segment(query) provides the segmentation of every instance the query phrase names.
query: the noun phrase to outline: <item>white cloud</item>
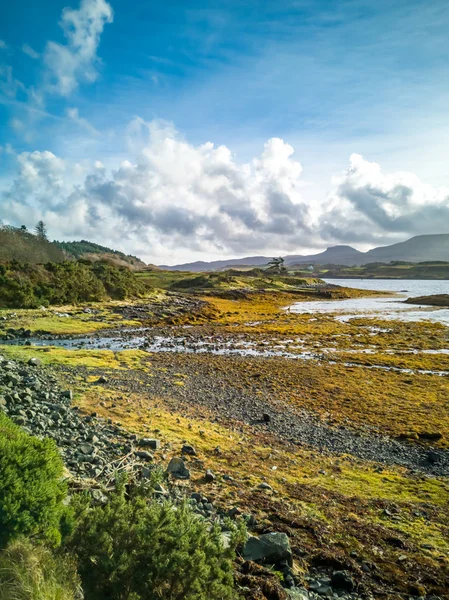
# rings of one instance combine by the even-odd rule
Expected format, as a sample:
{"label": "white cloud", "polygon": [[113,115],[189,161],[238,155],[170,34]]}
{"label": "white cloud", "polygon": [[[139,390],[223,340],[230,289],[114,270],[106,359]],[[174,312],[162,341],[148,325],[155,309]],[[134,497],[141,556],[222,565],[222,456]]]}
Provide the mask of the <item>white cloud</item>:
{"label": "white cloud", "polygon": [[22,48],[22,52],[29,56],[31,58],[35,60],[39,59],[40,58],[40,54],[34,50],[31,46],[27,44],[23,44]]}
{"label": "white cloud", "polygon": [[71,107],[67,109],[66,113],[69,119],[76,123],[78,125],[86,130],[93,135],[97,135],[98,131],[90,124],[88,120],[80,116],[78,108],[74,107]]}
{"label": "white cloud", "polygon": [[97,68],[99,61],[97,50],[105,24],[113,22],[113,12],[111,6],[104,0],[82,0],[78,10],[69,8],[63,10],[60,23],[67,41],[65,45],[50,41],[47,45],[44,54],[44,63],[46,67],[46,81],[48,91],[63,96],[67,96],[76,89],[80,81],[94,82],[98,76]]}
{"label": "white cloud", "polygon": [[[402,172],[384,174],[378,164],[366,161],[359,155],[352,155],[346,172],[333,181],[334,189],[323,203],[311,206],[303,197],[302,166],[293,157],[293,148],[278,137],[266,141],[260,156],[244,163],[239,162],[227,147],[207,143],[196,146],[185,140],[169,122],[148,122],[135,118],[128,128],[129,158],[107,169],[101,159],[88,164],[72,163],[46,151],[18,154],[18,174],[11,186],[3,193],[4,219],[29,226],[41,218],[46,221],[53,236],[60,239],[86,238],[139,255],[151,262],[184,262],[193,258],[262,253],[269,254],[301,251],[305,247],[322,247],[326,242],[367,243],[392,242],[415,234],[441,232],[449,221],[449,189],[435,187],[422,183],[414,174]],[[80,118],[75,108],[70,118]]]}
{"label": "white cloud", "polygon": [[449,187],[437,187],[424,183],[413,173],[401,171],[389,174],[383,173],[379,164],[367,161],[360,154],[352,154],[350,158],[350,166],[342,176],[334,179],[335,190],[329,197],[325,213],[321,216],[320,232],[325,238],[353,242],[361,240],[375,242],[378,238],[394,240],[409,235],[449,231]]}
{"label": "white cloud", "polygon": [[13,73],[12,67],[8,65],[0,65],[0,94],[4,95],[7,99],[15,99],[19,91],[25,91],[25,87],[22,82],[14,78]]}
{"label": "white cloud", "polygon": [[0,49],[6,49],[8,46],[4,40],[0,39]]}
{"label": "white cloud", "polygon": [[38,217],[46,220],[56,237],[89,237],[117,246],[118,241],[127,244],[130,251],[137,246],[146,245],[146,257],[150,260],[164,260],[170,251],[181,258],[186,251],[225,252],[259,251],[268,247],[297,247],[299,236],[303,239],[309,236],[308,208],[297,189],[302,166],[292,158],[293,149],[277,137],[268,141],[260,157],[246,164],[238,163],[228,148],[207,143],[197,146],[188,143],[168,124],[133,122],[130,131],[140,129],[147,140],[136,155],[118,165],[109,173],[99,160],[86,171],[59,158],[50,152],[24,153],[18,156],[19,172],[12,186],[4,194],[7,207],[5,218],[11,221],[32,224]]}

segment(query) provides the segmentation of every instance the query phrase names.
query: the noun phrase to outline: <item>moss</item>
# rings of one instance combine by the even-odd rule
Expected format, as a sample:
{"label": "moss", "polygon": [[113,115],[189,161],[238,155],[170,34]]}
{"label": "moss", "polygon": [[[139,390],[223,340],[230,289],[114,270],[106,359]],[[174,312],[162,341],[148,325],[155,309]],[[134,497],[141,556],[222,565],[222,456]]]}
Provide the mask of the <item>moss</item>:
{"label": "moss", "polygon": [[[113,370],[123,370],[131,368],[140,369],[148,367],[148,354],[143,351],[137,350],[126,350],[119,352],[114,352],[110,350],[71,350],[54,347],[0,346],[0,353],[12,359],[27,360],[33,357],[37,357],[43,364],[52,365],[61,365],[71,367],[83,367],[89,369],[102,369],[106,371]],[[98,379],[94,375],[93,379]]]}

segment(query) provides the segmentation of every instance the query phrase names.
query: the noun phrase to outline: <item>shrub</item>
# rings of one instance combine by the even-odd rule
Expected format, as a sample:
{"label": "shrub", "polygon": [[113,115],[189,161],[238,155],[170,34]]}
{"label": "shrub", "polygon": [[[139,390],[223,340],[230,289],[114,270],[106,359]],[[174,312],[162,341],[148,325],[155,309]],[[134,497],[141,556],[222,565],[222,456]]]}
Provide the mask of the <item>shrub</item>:
{"label": "shrub", "polygon": [[4,414],[0,413],[0,548],[5,547],[10,541],[19,536],[33,536],[56,544],[60,542],[60,525],[65,512],[63,501],[66,496],[66,485],[62,480],[63,464],[55,443],[49,439],[41,440],[26,433],[20,428],[12,423]]}
{"label": "shrub", "polygon": [[80,583],[73,560],[65,556],[54,557],[49,550],[39,546],[35,547],[27,540],[14,542],[0,553],[0,600],[76,600],[83,597],[80,593]]}
{"label": "shrub", "polygon": [[101,301],[108,298],[121,299],[131,296],[137,296],[145,292],[145,285],[127,268],[114,266],[101,261],[94,263],[83,260],[58,263],[48,263],[41,265],[24,264],[13,261],[0,266],[0,305],[21,308],[34,308],[42,305],[57,304],[75,304],[80,302]]}
{"label": "shrub", "polygon": [[78,556],[79,569],[87,600],[226,600],[235,598],[233,587],[232,560],[241,531],[236,526],[233,531],[230,547],[224,548],[221,539],[221,532],[218,526],[211,527],[197,516],[187,504],[175,505],[168,501],[159,502],[146,498],[142,488],[134,488],[126,495],[124,486],[119,486],[106,505],[93,507],[88,503],[78,502],[78,525],[67,546]]}

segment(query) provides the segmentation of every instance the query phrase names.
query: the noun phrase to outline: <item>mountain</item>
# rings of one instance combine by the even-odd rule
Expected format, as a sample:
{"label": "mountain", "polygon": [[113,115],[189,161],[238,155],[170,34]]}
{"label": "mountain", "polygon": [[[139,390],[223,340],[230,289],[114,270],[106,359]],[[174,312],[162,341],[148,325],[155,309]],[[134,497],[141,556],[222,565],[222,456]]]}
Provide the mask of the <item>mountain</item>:
{"label": "mountain", "polygon": [[248,257],[240,259],[236,259],[218,260],[209,262],[199,261],[172,266],[166,265],[158,265],[162,269],[180,271],[192,271],[196,272],[207,271],[217,271],[223,269],[223,268],[247,266],[250,268],[254,266],[265,266],[272,257],[258,256],[253,257]]}
{"label": "mountain", "polygon": [[[312,255],[288,255],[284,257],[287,266],[310,264],[328,264],[352,266],[358,266],[375,262],[389,263],[393,261],[421,262],[438,260],[449,261],[449,234],[433,234],[416,236],[404,242],[372,249],[367,252],[361,252],[350,246],[342,245],[330,247],[323,252]],[[258,256],[236,259],[221,260],[208,262],[201,261],[171,266],[160,266],[164,269],[182,271],[211,271],[222,270],[226,268],[264,266],[273,257]]]}
{"label": "mountain", "polygon": [[346,265],[363,264],[359,262],[364,258],[365,254],[349,246],[344,245],[340,245],[329,248],[323,252],[313,255],[300,256],[290,255],[285,257],[285,262],[287,265],[300,264],[341,264]]}
{"label": "mountain", "polygon": [[404,242],[395,244],[389,246],[374,248],[366,253],[367,262],[387,262],[401,260],[411,262],[420,262],[432,260],[436,260],[449,261],[449,234],[433,234],[416,236]]}

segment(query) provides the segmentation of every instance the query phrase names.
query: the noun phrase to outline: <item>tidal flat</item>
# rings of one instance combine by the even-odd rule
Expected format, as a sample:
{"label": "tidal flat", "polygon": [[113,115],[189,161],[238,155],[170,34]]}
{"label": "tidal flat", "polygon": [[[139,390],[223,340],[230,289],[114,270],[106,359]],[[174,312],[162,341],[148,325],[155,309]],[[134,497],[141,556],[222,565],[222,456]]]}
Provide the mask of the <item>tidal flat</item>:
{"label": "tidal flat", "polygon": [[[224,509],[254,515],[256,533],[283,531],[289,535],[294,555],[294,571],[307,589],[312,579],[337,568],[351,571],[361,597],[400,598],[435,596],[448,599],[449,581],[449,326],[429,320],[407,322],[370,315],[343,320],[338,318],[338,298],[379,297],[379,293],[343,288],[334,290],[326,302],[335,305],[335,312],[294,312],[288,308],[296,303],[315,301],[313,292],[222,290],[178,292],[158,291],[141,300],[33,310],[1,310],[2,355],[25,361],[35,357],[50,368],[64,384],[74,390],[74,403],[85,415],[95,413],[137,435],[156,436],[164,441],[161,449],[155,452],[155,460],[165,463],[187,443],[195,447],[197,456],[189,458],[190,481],[176,483],[182,490],[199,492]],[[203,476],[206,468],[213,471],[216,479],[206,483]]]}

